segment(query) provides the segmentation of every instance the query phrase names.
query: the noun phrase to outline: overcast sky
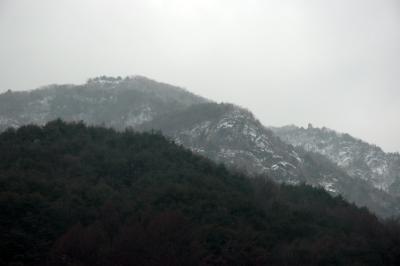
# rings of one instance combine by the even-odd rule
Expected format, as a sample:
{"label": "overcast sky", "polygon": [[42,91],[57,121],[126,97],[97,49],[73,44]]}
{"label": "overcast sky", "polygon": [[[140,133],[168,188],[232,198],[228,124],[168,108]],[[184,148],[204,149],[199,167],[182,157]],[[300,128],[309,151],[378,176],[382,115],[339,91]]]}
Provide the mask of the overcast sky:
{"label": "overcast sky", "polygon": [[191,91],[214,100],[235,103],[250,109],[264,124],[278,126],[288,124],[324,126],[348,133],[383,147],[385,151],[400,151],[400,0],[214,0],[41,0],[0,0],[0,90],[27,90],[51,83],[83,83],[88,78],[104,74],[116,76],[139,74],[161,81],[184,87]]}

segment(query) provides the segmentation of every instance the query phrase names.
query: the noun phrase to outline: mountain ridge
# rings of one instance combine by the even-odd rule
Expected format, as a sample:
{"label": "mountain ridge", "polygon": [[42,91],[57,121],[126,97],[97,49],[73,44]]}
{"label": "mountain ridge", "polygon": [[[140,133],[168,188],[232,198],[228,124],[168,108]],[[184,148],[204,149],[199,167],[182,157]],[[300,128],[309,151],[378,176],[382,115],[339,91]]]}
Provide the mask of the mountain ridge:
{"label": "mountain ridge", "polygon": [[376,145],[365,142],[346,133],[339,133],[331,129],[324,128],[317,128],[310,126],[306,129],[301,127],[291,126],[277,128],[270,128],[285,141],[295,146],[300,146],[309,151],[317,152],[325,155],[352,176],[360,179],[369,181],[376,189],[381,189],[399,197],[400,193],[398,189],[398,182],[400,178],[400,153],[386,153],[381,148]]}
{"label": "mountain ridge", "polygon": [[[75,121],[81,120],[89,124],[99,124],[111,121],[110,126],[121,129],[127,126],[135,126],[161,113],[186,108],[188,105],[210,101],[204,98],[191,93],[184,89],[156,81],[140,76],[131,76],[125,78],[101,77],[90,79],[83,85],[54,85],[44,86],[38,89],[29,91],[7,92],[0,94],[0,130],[10,126],[15,127],[29,123],[44,124],[48,121],[61,117],[66,120]],[[112,117],[108,117],[110,107],[114,108]]]}
{"label": "mountain ridge", "polygon": [[304,182],[316,186],[320,186],[334,195],[341,193],[349,200],[361,206],[367,206],[376,213],[384,217],[400,214],[400,205],[398,199],[386,194],[369,185],[366,181],[351,177],[323,155],[315,154],[302,148],[285,143],[268,128],[261,124],[249,110],[232,104],[219,104],[193,94],[181,88],[140,77],[115,78],[109,77],[90,78],[87,83],[80,85],[54,85],[37,91],[0,94],[0,130],[32,123],[42,125],[56,117],[68,121],[83,121],[89,125],[103,125],[120,130],[131,128],[138,130],[159,130],[176,142],[197,153],[252,175],[268,175],[276,181],[297,184]]}

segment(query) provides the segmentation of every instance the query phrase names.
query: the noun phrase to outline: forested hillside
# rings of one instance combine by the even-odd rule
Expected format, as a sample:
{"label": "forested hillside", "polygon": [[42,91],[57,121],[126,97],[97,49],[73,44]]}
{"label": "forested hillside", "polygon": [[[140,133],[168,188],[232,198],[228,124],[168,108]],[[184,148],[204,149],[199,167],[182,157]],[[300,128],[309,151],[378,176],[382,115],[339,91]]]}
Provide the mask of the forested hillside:
{"label": "forested hillside", "polygon": [[[115,77],[102,76],[90,79],[82,85],[50,85],[36,90],[20,92],[7,92],[0,95],[0,131],[10,127],[16,128],[28,124],[44,125],[48,121],[60,118],[65,121],[81,121],[89,125],[101,125],[119,130],[130,128],[137,130],[160,130],[169,138],[198,154],[205,156],[219,163],[224,163],[227,167],[244,171],[250,175],[265,174],[275,181],[296,184],[304,182],[310,185],[323,188],[333,195],[342,195],[345,199],[358,205],[367,207],[376,214],[383,218],[400,215],[400,199],[396,193],[388,193],[396,190],[399,182],[398,169],[394,167],[390,168],[390,178],[392,183],[390,191],[381,189],[365,179],[353,175],[340,167],[333,161],[317,151],[293,146],[280,140],[276,134],[262,124],[250,111],[233,104],[219,104],[193,94],[181,88],[152,80],[141,76]],[[373,155],[368,159],[372,162],[379,161],[378,157]]]}
{"label": "forested hillside", "polygon": [[226,168],[175,144],[156,132],[138,133],[131,131],[118,132],[101,127],[88,127],[81,123],[67,124],[57,119],[43,126],[23,126],[17,130],[10,129],[0,134],[0,245],[2,265],[400,265],[400,226],[394,221],[381,222],[365,209],[360,209],[338,197],[332,197],[323,190],[304,185],[292,186],[274,184],[265,177],[250,179],[241,174],[229,172]]}

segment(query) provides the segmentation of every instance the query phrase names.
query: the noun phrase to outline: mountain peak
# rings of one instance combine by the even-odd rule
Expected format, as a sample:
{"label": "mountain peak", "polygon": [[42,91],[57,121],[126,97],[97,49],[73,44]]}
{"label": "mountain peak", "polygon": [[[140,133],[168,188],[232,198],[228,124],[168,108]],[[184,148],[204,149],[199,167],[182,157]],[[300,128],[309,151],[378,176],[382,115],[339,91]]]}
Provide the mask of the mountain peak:
{"label": "mountain peak", "polygon": [[101,75],[103,76],[94,77],[96,78],[91,78],[87,80],[86,84],[99,83],[112,83],[121,82],[123,80],[120,76],[116,77]]}

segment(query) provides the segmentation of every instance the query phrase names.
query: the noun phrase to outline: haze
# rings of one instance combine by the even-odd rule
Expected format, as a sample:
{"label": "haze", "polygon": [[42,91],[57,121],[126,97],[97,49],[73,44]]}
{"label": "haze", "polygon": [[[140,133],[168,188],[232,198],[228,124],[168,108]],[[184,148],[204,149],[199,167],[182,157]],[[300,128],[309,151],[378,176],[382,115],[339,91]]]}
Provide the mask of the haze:
{"label": "haze", "polygon": [[101,75],[120,76],[138,74],[161,81],[185,87],[193,92],[214,100],[235,103],[248,108],[266,125],[278,126],[287,124],[324,126],[348,133],[380,146],[386,151],[400,151],[400,2],[396,0],[342,0],[328,1],[304,0],[248,1],[228,0],[164,0],[123,1],[109,0],[0,0],[0,91],[33,89],[51,83],[83,83],[88,78]]}

